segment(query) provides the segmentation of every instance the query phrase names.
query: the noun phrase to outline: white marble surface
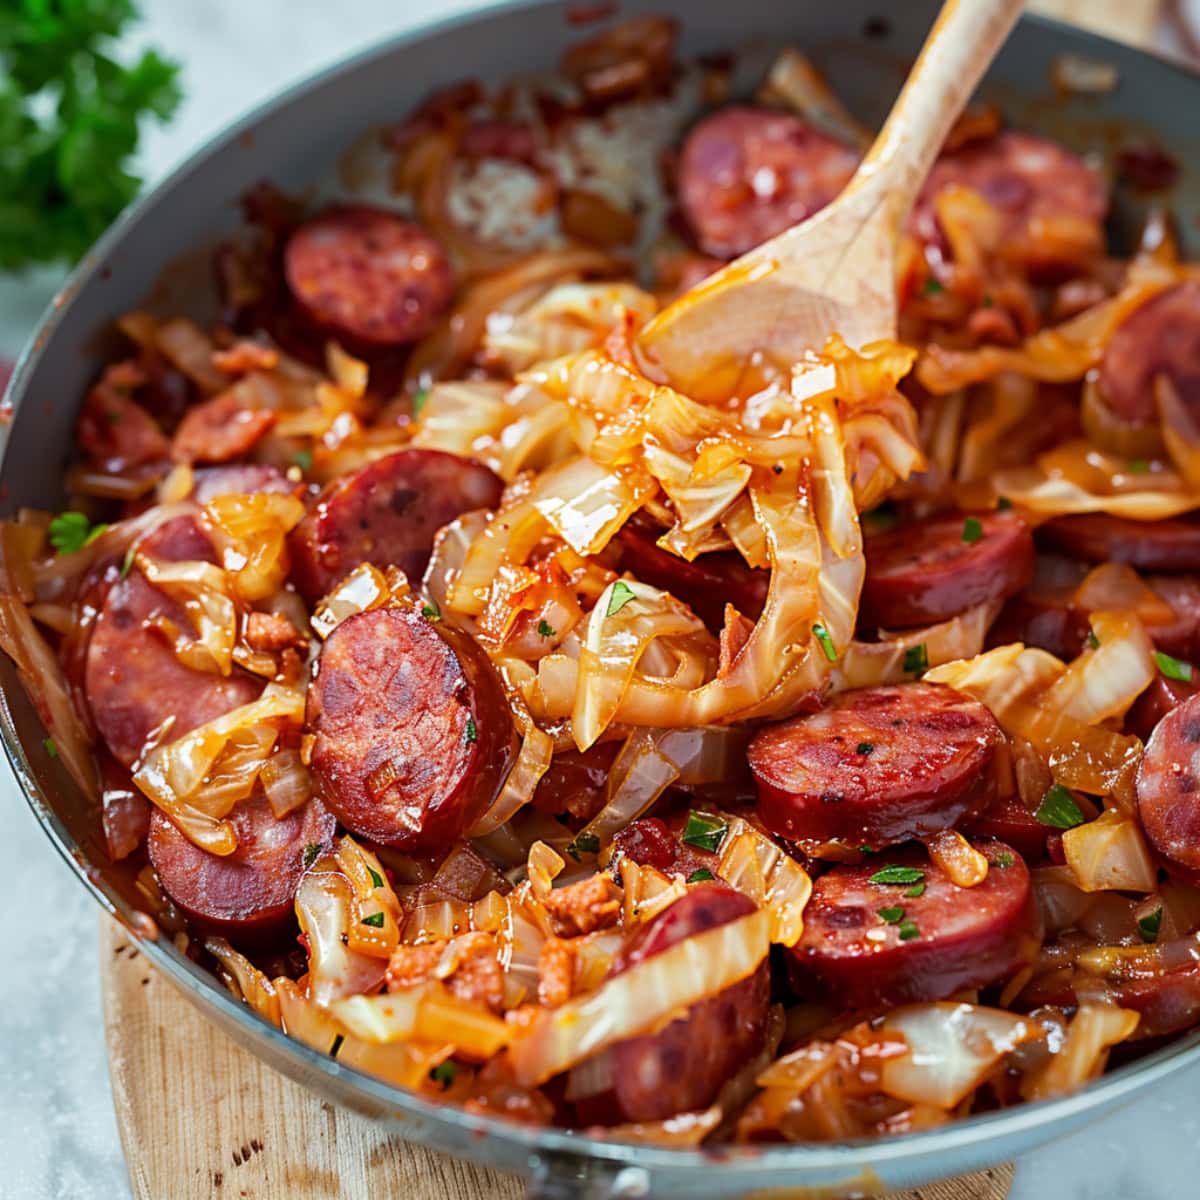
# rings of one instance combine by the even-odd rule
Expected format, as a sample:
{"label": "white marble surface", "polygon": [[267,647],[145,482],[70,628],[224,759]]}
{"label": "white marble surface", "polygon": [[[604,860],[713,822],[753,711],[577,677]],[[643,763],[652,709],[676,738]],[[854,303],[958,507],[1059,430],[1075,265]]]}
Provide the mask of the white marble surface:
{"label": "white marble surface", "polygon": [[[0,841],[0,1045],[4,1057],[0,1093],[0,1200],[126,1200],[129,1189],[111,1108],[97,983],[96,910],[44,838],[5,767],[0,769],[0,803],[6,835]],[[143,162],[151,179],[158,178],[229,119],[311,70],[431,14],[471,8],[475,0],[360,0],[351,6],[326,4],[325,0],[141,0],[146,19],[144,34],[185,63],[186,104],[171,128],[152,132]],[[1178,1200],[1200,1191],[1200,1069],[1194,1069],[1144,1100],[1020,1162],[1012,1200]],[[0,279],[0,353],[16,353],[55,285],[56,274],[46,271],[25,279]]]}

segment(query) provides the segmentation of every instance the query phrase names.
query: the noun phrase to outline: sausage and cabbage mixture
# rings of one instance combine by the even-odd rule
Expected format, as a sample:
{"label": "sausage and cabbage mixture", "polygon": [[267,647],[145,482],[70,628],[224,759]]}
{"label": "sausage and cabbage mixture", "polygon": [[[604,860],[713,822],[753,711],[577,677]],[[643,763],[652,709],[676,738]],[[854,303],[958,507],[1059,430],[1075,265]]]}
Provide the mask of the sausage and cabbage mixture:
{"label": "sausage and cabbage mixture", "polygon": [[263,184],[245,198],[246,233],[215,252],[219,316],[207,328],[177,315],[131,312],[117,322],[127,344],[83,400],[64,513],[23,512],[3,526],[0,635],[47,723],[45,749],[93,800],[109,857],[134,862],[147,913],[265,1020],[345,1064],[472,1111],[675,1145],[884,1137],[1063,1093],[1200,1021],[1200,426],[1200,269],[1180,261],[1169,216],[1154,211],[1133,254],[1117,258],[1105,237],[1112,172],[976,106],[956,126],[909,221],[899,256],[900,336],[854,350],[836,336],[795,365],[750,364],[737,379],[666,379],[639,349],[639,329],[711,270],[829,203],[850,177],[869,137],[799,50],[786,49],[747,83],[734,59],[680,64],[671,21],[646,18],[581,39],[552,74],[489,90],[467,81],[354,142],[325,190],[298,199]]}

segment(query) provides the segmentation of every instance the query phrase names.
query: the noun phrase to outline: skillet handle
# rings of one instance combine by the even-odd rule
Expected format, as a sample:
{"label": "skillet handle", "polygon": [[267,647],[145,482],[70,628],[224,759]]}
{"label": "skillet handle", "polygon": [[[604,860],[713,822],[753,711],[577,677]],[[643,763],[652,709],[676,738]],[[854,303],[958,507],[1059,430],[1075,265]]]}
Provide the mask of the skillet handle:
{"label": "skillet handle", "polygon": [[527,1186],[526,1200],[640,1200],[651,1196],[650,1175],[644,1168],[611,1164],[583,1158],[560,1156],[538,1156],[534,1160]]}

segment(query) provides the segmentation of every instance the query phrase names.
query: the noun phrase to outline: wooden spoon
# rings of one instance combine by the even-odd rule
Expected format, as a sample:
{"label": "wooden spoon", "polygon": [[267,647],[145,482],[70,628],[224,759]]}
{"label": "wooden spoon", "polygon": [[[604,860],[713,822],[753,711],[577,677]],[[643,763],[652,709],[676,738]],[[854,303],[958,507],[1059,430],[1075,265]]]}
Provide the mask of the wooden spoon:
{"label": "wooden spoon", "polygon": [[1020,14],[1023,0],[946,0],[914,67],[877,138],[843,193],[824,209],[745,254],[673,302],[641,331],[638,347],[651,371],[657,365],[678,388],[700,399],[730,395],[746,371],[763,362],[787,369],[808,350],[820,350],[833,332],[855,347],[896,334],[895,258],[899,236],[914,201],[950,129]]}

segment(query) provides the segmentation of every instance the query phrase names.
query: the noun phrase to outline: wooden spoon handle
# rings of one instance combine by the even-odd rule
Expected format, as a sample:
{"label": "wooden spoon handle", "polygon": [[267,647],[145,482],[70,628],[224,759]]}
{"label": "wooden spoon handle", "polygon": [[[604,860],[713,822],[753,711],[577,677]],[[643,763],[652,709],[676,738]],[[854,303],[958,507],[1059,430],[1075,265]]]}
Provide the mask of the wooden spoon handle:
{"label": "wooden spoon handle", "polygon": [[858,170],[851,188],[883,192],[894,229],[900,229],[949,131],[1021,13],[1024,0],[946,0],[926,40],[919,57],[888,118]]}

